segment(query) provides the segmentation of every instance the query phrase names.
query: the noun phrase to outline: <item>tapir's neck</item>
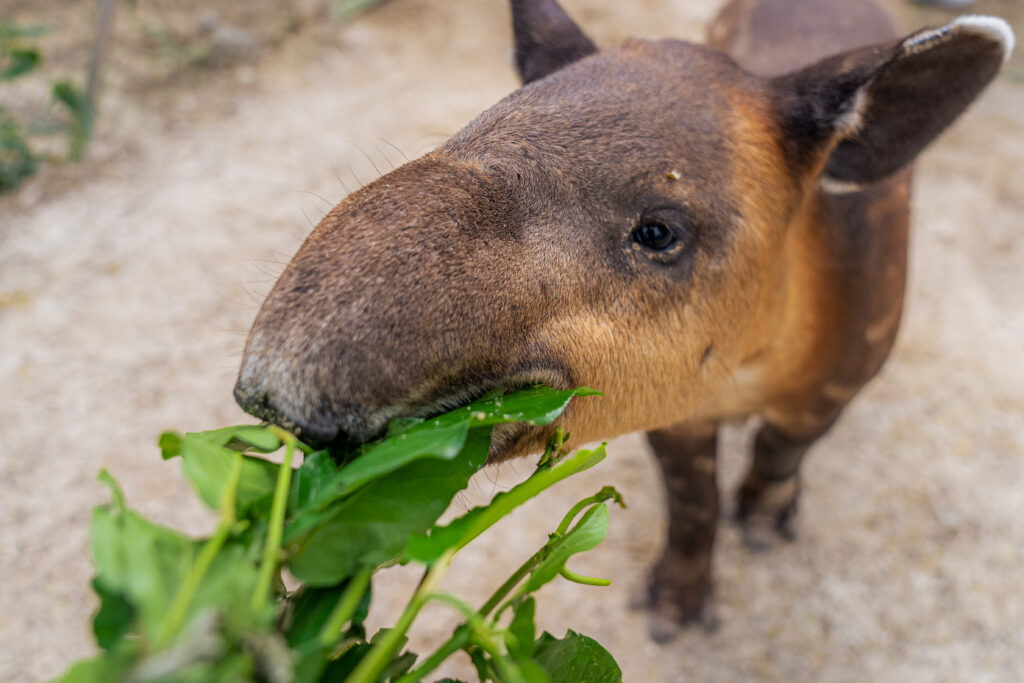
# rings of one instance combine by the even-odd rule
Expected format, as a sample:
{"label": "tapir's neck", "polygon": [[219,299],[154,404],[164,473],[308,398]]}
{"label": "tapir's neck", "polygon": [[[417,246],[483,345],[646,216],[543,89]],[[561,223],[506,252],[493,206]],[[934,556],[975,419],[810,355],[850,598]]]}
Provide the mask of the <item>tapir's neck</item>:
{"label": "tapir's neck", "polygon": [[839,195],[816,190],[793,218],[778,266],[764,279],[760,309],[747,334],[741,359],[728,381],[718,386],[713,398],[698,410],[697,418],[718,419],[784,409],[790,397],[805,396],[818,390],[824,402],[847,400],[867,374],[874,374],[882,364],[894,341],[900,319],[906,274],[911,169],[861,192]]}

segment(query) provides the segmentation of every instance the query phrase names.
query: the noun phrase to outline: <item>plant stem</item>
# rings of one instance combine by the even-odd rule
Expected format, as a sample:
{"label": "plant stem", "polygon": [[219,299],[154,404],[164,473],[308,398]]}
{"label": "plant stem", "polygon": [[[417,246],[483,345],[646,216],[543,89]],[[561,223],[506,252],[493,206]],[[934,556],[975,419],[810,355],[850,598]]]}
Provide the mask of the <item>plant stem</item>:
{"label": "plant stem", "polygon": [[[441,539],[449,550],[457,551],[467,545],[514,509],[555,484],[602,461],[606,457],[605,443],[594,450],[581,450],[550,467],[540,468],[530,477],[510,490],[497,495],[486,507],[475,508],[465,515],[445,527],[436,527],[431,531],[430,542],[436,543]],[[413,554],[413,559],[426,560],[429,556]]]}
{"label": "plant stem", "polygon": [[579,584],[593,586],[603,587],[611,585],[611,581],[607,579],[601,578],[584,576],[576,573],[563,566],[559,572],[562,577],[568,580]]}
{"label": "plant stem", "polygon": [[574,519],[587,507],[591,505],[602,501],[598,494],[584,499],[580,501],[570,509],[561,522],[555,533],[560,536],[564,536],[568,531],[569,527]]}
{"label": "plant stem", "polygon": [[322,645],[328,647],[336,644],[344,626],[354,615],[369,584],[373,571],[373,567],[368,566],[362,568],[355,573],[321,631],[319,638]]}
{"label": "plant stem", "polygon": [[253,595],[252,604],[254,611],[259,612],[265,608],[271,591],[271,585],[277,565],[283,531],[284,518],[292,470],[291,464],[296,446],[296,439],[288,434],[284,459],[280,467],[272,505],[267,539],[260,567],[256,590]]}
{"label": "plant stem", "polygon": [[491,613],[509,592],[538,566],[547,554],[551,541],[546,544],[525,562],[502,584],[479,610],[480,614],[485,617]]}
{"label": "plant stem", "polygon": [[490,655],[503,683],[525,683],[521,673],[509,657],[502,640],[484,621],[481,615],[455,596],[441,592],[436,592],[428,596],[428,599],[445,603],[453,607],[464,615],[467,619],[466,626],[471,634],[471,641]]}
{"label": "plant stem", "polygon": [[435,592],[426,596],[427,600],[445,603],[459,611],[466,619],[466,623],[460,625],[450,639],[439,648],[420,666],[399,678],[395,683],[415,683],[435,669],[446,659],[460,649],[464,648],[472,642],[491,655],[503,681],[516,682],[522,681],[521,675],[502,650],[502,646],[495,640],[495,633],[484,621],[483,614],[474,611],[469,605],[452,595],[442,592]]}
{"label": "plant stem", "polygon": [[[470,641],[467,623],[457,628],[451,637],[433,653],[417,668],[398,679],[395,683],[413,683],[420,680],[426,675],[435,669],[450,656],[467,645]],[[517,569],[490,597],[478,611],[481,618],[486,618],[498,605],[506,595],[510,592],[539,565],[548,552],[551,541],[539,550]]]}
{"label": "plant stem", "polygon": [[374,683],[390,662],[401,646],[402,640],[417,615],[441,581],[451,562],[455,551],[449,550],[444,553],[426,572],[420,584],[402,614],[391,629],[387,631],[363,658],[345,681],[349,683]]}
{"label": "plant stem", "polygon": [[395,683],[415,683],[435,669],[450,656],[467,645],[470,641],[468,627],[464,624],[456,629],[451,638],[447,641],[433,653],[418,667],[399,678]]}
{"label": "plant stem", "polygon": [[625,503],[620,494],[616,491],[614,487],[606,486],[596,494],[580,501],[570,509],[555,532],[558,535],[566,535],[572,522],[583,510],[593,504],[603,502],[607,500],[613,500],[622,508],[626,507]]}
{"label": "plant stem", "polygon": [[235,500],[242,469],[243,456],[238,452],[234,461],[227,488],[221,503],[221,513],[220,520],[214,534],[203,546],[196,560],[176,594],[169,608],[166,616],[154,641],[156,650],[166,646],[181,627],[189,605],[202,579],[226,540],[235,521]]}

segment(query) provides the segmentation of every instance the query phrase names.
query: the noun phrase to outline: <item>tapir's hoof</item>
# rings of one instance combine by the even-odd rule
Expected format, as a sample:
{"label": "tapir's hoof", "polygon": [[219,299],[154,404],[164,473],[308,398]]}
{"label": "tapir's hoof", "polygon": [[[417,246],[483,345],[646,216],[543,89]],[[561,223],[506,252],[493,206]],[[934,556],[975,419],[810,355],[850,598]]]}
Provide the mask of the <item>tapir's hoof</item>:
{"label": "tapir's hoof", "polygon": [[710,635],[718,631],[721,623],[712,602],[708,601],[694,617],[680,621],[673,617],[667,616],[657,611],[652,611],[648,616],[648,633],[652,641],[661,644],[670,642],[680,635],[685,629],[692,627],[700,628],[704,633]]}
{"label": "tapir's hoof", "polygon": [[710,586],[689,587],[685,590],[668,590],[653,579],[648,585],[634,592],[629,603],[630,609],[648,611],[648,629],[651,639],[658,643],[666,643],[672,640],[688,627],[699,627],[706,633],[711,634],[718,630],[720,623],[711,595]]}
{"label": "tapir's hoof", "polygon": [[735,520],[742,532],[742,539],[744,544],[750,551],[758,553],[768,551],[776,545],[779,539],[789,542],[795,541],[798,536],[798,532],[795,515],[787,514],[783,516],[773,518],[765,515],[754,515],[744,518],[736,516]]}
{"label": "tapir's hoof", "polygon": [[778,483],[768,484],[752,481],[749,477],[738,493],[736,509],[733,518],[743,532],[743,541],[747,548],[754,552],[764,552],[773,547],[780,538],[785,541],[794,541],[798,536],[796,517],[799,488],[796,478]]}

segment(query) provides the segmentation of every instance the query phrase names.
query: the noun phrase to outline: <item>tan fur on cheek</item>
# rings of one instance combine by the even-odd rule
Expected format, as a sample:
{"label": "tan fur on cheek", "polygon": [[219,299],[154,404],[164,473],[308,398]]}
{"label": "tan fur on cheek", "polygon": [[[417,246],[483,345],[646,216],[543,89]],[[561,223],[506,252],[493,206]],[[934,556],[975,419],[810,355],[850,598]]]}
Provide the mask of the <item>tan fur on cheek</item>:
{"label": "tan fur on cheek", "polygon": [[539,334],[544,343],[560,349],[562,360],[571,370],[578,383],[603,391],[603,398],[576,400],[559,424],[571,433],[573,445],[610,438],[626,432],[664,427],[696,411],[707,393],[708,380],[721,372],[712,362],[710,372],[701,364],[709,345],[707,338],[711,334],[702,321],[699,309],[685,305],[678,308],[667,306],[645,311],[584,311],[550,322]]}

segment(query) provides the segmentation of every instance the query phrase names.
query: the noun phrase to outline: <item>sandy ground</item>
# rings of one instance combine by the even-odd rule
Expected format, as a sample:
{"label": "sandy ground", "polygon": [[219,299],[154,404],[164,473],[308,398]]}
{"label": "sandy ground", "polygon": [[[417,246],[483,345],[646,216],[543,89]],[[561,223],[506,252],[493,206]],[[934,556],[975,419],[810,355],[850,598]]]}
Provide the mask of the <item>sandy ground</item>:
{"label": "sandy ground", "polygon": [[[179,82],[164,107],[142,106],[112,87],[94,154],[104,162],[43,175],[0,203],[0,568],[0,681],[26,681],[50,678],[92,651],[86,534],[90,507],[106,497],[94,474],[105,466],[121,480],[132,505],[162,521],[202,534],[212,527],[173,465],[160,462],[154,439],[165,428],[195,430],[247,420],[229,398],[243,338],[261,296],[315,221],[351,187],[402,160],[426,151],[516,86],[509,62],[510,39],[503,2],[395,0],[350,26],[315,26],[292,37],[258,60],[223,72],[200,88]],[[1024,210],[1024,91],[1013,71],[924,156],[919,166],[909,304],[900,342],[886,367],[807,462],[800,540],[758,556],[744,550],[734,529],[723,523],[716,559],[722,629],[713,635],[691,630],[664,647],[647,640],[644,618],[626,607],[663,542],[663,501],[655,466],[637,435],[613,441],[608,462],[521,511],[461,556],[448,585],[479,598],[544,540],[552,522],[576,499],[614,481],[631,505],[614,513],[608,541],[573,566],[580,572],[613,578],[612,588],[548,587],[539,611],[543,625],[560,635],[568,625],[595,636],[619,658],[627,681],[1024,681],[1024,241],[1019,237]],[[715,1],[565,2],[600,43],[630,35],[698,37]],[[380,580],[374,618],[382,621],[409,592],[411,575],[398,569]],[[459,505],[483,500],[529,469],[510,465],[483,473]],[[725,440],[724,488],[735,486],[748,433],[738,428]],[[451,620],[442,612],[415,636],[420,645],[444,638]]]}

